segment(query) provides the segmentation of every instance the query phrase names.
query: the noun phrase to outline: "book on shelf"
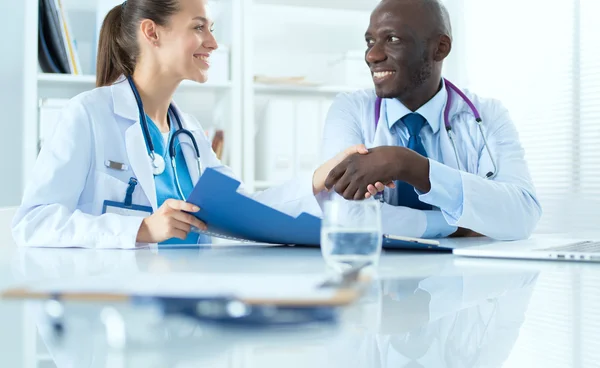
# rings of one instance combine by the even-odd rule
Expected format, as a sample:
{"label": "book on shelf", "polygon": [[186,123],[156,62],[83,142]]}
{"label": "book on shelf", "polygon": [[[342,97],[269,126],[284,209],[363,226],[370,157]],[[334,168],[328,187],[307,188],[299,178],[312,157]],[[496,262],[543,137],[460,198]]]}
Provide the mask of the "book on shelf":
{"label": "book on shelf", "polygon": [[273,76],[259,75],[255,75],[253,79],[255,83],[273,85],[278,85],[301,86],[317,86],[321,85],[321,82],[313,81],[304,76]]}
{"label": "book on shelf", "polygon": [[44,73],[54,73],[82,75],[81,66],[75,40],[71,29],[67,14],[62,4],[61,0],[39,0],[38,5],[39,9],[38,32],[38,60],[40,68]]}
{"label": "book on shelf", "polygon": [[211,141],[212,150],[214,151],[218,159],[221,160],[223,159],[224,143],[224,131],[220,129],[211,128],[207,130],[206,129],[205,134],[210,142]]}

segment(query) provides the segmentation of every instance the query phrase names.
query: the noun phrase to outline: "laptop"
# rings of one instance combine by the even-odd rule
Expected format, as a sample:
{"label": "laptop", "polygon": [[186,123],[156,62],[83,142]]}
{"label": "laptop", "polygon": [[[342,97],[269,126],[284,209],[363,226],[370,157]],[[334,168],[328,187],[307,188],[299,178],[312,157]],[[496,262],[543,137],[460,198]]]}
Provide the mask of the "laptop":
{"label": "laptop", "polygon": [[466,247],[454,248],[452,253],[458,256],[492,258],[521,259],[549,260],[591,262],[600,262],[600,236],[596,239],[572,238],[557,236],[535,236],[526,240],[506,242],[488,240],[485,244],[476,244]]}

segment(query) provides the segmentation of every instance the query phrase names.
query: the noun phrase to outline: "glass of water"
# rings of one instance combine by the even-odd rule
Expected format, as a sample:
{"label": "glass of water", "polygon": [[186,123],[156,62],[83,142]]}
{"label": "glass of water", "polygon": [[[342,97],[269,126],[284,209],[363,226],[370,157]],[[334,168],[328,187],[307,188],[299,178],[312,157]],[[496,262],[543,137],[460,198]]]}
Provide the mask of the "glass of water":
{"label": "glass of water", "polygon": [[381,203],[373,199],[357,201],[347,201],[339,197],[325,202],[321,233],[321,252],[328,266],[340,273],[347,269],[369,261],[373,266],[377,265],[381,254],[382,244]]}

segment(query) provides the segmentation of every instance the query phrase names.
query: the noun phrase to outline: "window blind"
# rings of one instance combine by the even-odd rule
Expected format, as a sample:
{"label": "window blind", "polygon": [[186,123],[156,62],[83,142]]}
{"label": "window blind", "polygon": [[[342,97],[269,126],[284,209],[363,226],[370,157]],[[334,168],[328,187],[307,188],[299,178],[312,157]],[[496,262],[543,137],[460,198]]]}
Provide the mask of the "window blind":
{"label": "window blind", "polygon": [[595,17],[600,12],[600,3],[596,0],[568,0],[550,3],[542,0],[462,0],[461,27],[455,27],[454,42],[464,44],[464,53],[459,67],[469,89],[480,95],[499,99],[508,109],[518,130],[535,186],[545,214],[538,226],[537,232],[558,232],[593,228],[600,224],[600,52],[596,44],[600,33]]}

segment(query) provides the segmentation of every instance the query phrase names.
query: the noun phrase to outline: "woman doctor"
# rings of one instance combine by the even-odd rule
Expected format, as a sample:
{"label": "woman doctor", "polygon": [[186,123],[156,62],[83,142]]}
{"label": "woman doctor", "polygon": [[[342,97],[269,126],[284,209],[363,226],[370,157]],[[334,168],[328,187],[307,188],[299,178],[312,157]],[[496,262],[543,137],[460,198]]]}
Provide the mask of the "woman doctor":
{"label": "woman doctor", "polygon": [[[157,243],[205,243],[211,240],[191,230],[192,226],[205,231],[206,225],[189,213],[201,210],[183,200],[191,191],[204,168],[213,167],[233,177],[231,170],[223,166],[216,157],[198,122],[178,109],[171,99],[180,82],[187,79],[202,83],[206,81],[210,62],[210,55],[218,46],[213,34],[205,0],[129,0],[112,9],[104,20],[100,35],[97,65],[97,88],[74,97],[65,109],[55,132],[42,148],[24,195],[23,201],[13,221],[13,235],[18,245],[67,247],[74,246],[105,248],[133,248],[140,244]],[[315,195],[324,190],[324,181],[330,170],[347,156],[355,152],[367,153],[363,145],[350,147],[318,168],[308,180],[295,180],[254,195],[254,199],[294,216],[302,212],[318,213],[319,209]],[[174,136],[175,132],[182,129],[188,131]],[[175,155],[175,165],[170,164]]]}

